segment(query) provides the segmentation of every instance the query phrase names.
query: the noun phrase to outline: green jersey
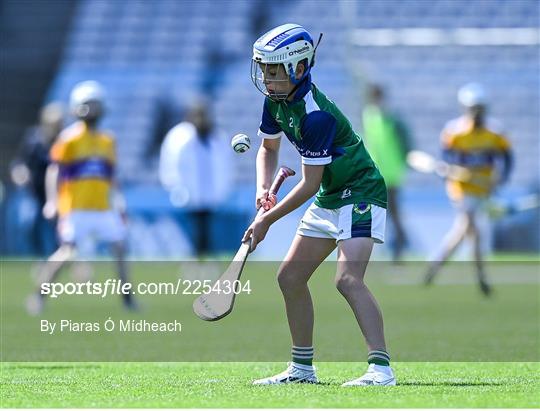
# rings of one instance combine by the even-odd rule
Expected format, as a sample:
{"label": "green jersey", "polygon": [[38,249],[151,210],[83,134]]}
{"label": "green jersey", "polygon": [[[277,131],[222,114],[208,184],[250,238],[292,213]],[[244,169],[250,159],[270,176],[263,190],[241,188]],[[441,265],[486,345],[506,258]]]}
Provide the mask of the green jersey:
{"label": "green jersey", "polygon": [[406,161],[406,154],[408,150],[408,134],[404,125],[396,116],[392,115],[373,105],[369,105],[364,109],[363,114],[364,134],[369,152],[384,177],[386,184],[390,187],[400,186],[405,175],[407,166]]}
{"label": "green jersey", "polygon": [[368,203],[387,208],[386,188],[383,178],[366,150],[361,138],[352,128],[351,124],[334,103],[329,99],[308,79],[299,88],[292,102],[276,102],[268,98],[265,99],[261,124],[258,134],[264,138],[280,138],[283,132],[302,157],[302,163],[308,165],[325,165],[321,183],[315,202],[319,207],[334,209],[351,204]]}

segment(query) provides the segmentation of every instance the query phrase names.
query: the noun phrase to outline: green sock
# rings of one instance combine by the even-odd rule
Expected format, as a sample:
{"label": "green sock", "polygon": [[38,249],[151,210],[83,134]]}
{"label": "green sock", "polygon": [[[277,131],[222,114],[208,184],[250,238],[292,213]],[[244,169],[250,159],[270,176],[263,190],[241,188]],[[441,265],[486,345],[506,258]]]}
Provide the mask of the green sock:
{"label": "green sock", "polygon": [[385,351],[379,350],[373,350],[368,353],[368,358],[367,362],[370,364],[374,364],[384,366],[389,366],[390,364],[390,358],[389,354]]}
{"label": "green sock", "polygon": [[296,363],[311,366],[313,362],[314,351],[313,347],[302,347],[292,346],[292,361]]}

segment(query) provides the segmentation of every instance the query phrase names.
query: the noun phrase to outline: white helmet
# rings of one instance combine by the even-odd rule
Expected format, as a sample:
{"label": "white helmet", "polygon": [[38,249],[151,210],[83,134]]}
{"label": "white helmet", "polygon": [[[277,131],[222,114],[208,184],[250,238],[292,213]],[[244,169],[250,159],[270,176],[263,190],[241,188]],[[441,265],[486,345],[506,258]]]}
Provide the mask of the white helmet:
{"label": "white helmet", "polygon": [[[298,84],[307,77],[314,62],[316,47],[311,36],[308,31],[298,24],[284,24],[273,29],[261,36],[253,45],[253,51],[251,75],[253,82],[259,91],[266,95],[269,95],[264,84],[264,77],[259,68],[259,64],[282,64],[290,80],[294,84]],[[295,74],[298,63],[307,59],[307,64],[303,76],[297,80]],[[274,96],[279,100],[284,100],[283,96]]]}
{"label": "white helmet", "polygon": [[97,81],[89,80],[77,84],[73,89],[70,96],[70,106],[72,109],[79,105],[85,104],[91,101],[97,101],[102,103],[105,97],[105,93],[103,87]]}
{"label": "white helmet", "polygon": [[460,88],[458,92],[458,100],[463,106],[468,108],[476,106],[483,106],[487,104],[487,96],[486,92],[484,88],[481,84],[477,83],[468,83]]}

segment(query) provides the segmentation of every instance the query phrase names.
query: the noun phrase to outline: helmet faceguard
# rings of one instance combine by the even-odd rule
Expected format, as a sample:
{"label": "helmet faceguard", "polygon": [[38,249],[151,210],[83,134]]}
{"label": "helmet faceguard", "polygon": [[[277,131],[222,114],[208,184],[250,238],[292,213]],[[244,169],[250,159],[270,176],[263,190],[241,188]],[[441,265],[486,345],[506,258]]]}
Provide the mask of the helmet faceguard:
{"label": "helmet faceguard", "polygon": [[102,86],[97,81],[85,81],[76,85],[72,91],[70,97],[70,108],[73,115],[80,119],[90,123],[95,122],[103,115],[104,109],[104,103],[105,93]]}
{"label": "helmet faceguard", "polygon": [[[270,98],[275,101],[284,101],[290,96],[289,86],[290,78],[286,73],[282,64],[275,64],[273,68],[271,65],[263,63],[258,63],[252,60],[251,73],[252,80],[258,90]],[[270,73],[277,70],[278,75],[276,75]],[[273,84],[274,88],[268,86]]]}
{"label": "helmet faceguard", "polygon": [[[298,87],[294,87],[292,91],[284,91],[289,82],[297,86],[308,76],[314,64],[316,47],[311,36],[302,26],[295,24],[286,24],[275,28],[262,36],[254,43],[251,70],[251,78],[257,89],[267,96],[276,101],[285,101]],[[283,67],[285,75],[280,69],[281,76],[272,75],[268,69],[274,65],[279,65]],[[300,78],[296,78],[297,65],[304,60],[304,72]],[[269,84],[274,84],[277,91],[267,89]]]}
{"label": "helmet faceguard", "polygon": [[465,110],[466,114],[473,120],[473,127],[478,128],[484,125],[488,99],[487,94],[483,86],[478,83],[468,83],[459,89],[458,94],[458,100]]}

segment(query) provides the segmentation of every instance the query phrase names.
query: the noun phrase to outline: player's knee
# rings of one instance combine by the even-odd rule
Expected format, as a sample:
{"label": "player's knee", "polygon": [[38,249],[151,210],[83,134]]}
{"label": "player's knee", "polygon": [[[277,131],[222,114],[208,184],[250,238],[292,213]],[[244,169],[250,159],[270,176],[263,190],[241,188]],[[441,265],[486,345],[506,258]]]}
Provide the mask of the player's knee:
{"label": "player's knee", "polygon": [[71,260],[75,258],[76,256],[76,249],[74,245],[70,244],[64,244],[60,246],[60,248],[51,257],[52,262],[53,261],[62,262]]}
{"label": "player's knee", "polygon": [[335,284],[338,291],[343,295],[347,295],[357,289],[365,286],[364,282],[359,278],[351,273],[344,272],[338,275],[335,280]]}
{"label": "player's knee", "polygon": [[278,273],[277,278],[280,289],[284,293],[290,292],[295,290],[306,285],[306,282],[302,280],[296,275],[292,271],[285,269],[281,269]]}

